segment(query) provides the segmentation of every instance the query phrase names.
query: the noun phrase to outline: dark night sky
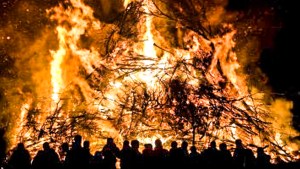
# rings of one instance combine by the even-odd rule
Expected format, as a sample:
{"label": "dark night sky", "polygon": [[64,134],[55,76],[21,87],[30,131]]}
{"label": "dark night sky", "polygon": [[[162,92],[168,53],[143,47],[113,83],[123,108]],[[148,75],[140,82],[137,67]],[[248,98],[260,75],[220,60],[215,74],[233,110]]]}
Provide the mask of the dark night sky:
{"label": "dark night sky", "polygon": [[[283,97],[293,101],[294,105],[292,110],[293,114],[293,126],[300,132],[300,82],[298,78],[298,73],[300,73],[299,56],[299,48],[300,30],[297,22],[299,21],[299,14],[300,9],[297,9],[296,1],[290,0],[229,0],[228,10],[239,11],[247,13],[255,8],[260,8],[265,5],[265,9],[272,9],[275,15],[273,16],[277,23],[274,23],[274,27],[279,25],[271,40],[272,45],[262,47],[258,64],[263,72],[268,76],[268,85],[271,86],[274,93],[278,93],[277,97]],[[272,25],[270,25],[270,32],[272,28]]]}
{"label": "dark night sky", "polygon": [[287,98],[293,100],[294,104],[293,112],[294,116],[293,120],[295,128],[300,132],[300,83],[298,77],[299,77],[298,73],[300,72],[299,58],[299,44],[298,40],[300,39],[299,28],[297,21],[299,21],[296,8],[295,2],[291,2],[291,0],[279,0],[281,1],[276,1],[277,5],[275,7],[277,13],[277,17],[280,17],[282,21],[282,28],[279,30],[274,39],[274,46],[271,48],[266,48],[262,51],[261,56],[261,60],[260,65],[262,69],[267,75],[269,78],[269,82],[275,92],[280,93],[284,93]]}

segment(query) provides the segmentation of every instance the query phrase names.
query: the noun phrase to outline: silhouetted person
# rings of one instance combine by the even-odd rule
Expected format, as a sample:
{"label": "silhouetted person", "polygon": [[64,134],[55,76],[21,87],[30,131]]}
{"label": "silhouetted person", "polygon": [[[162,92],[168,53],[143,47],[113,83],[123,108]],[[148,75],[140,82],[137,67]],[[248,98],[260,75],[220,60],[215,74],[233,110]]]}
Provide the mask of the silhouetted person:
{"label": "silhouetted person", "polygon": [[254,169],[255,167],[255,165],[256,159],[252,150],[248,148],[245,149],[246,153],[246,164],[245,168],[248,169]]}
{"label": "silhouetted person", "polygon": [[189,156],[188,147],[188,142],[186,141],[182,141],[180,149],[183,151],[185,157],[188,157]]}
{"label": "silhouetted person", "polygon": [[198,152],[196,147],[195,146],[191,146],[190,149],[189,160],[188,165],[190,169],[194,169],[201,168],[200,163],[200,153]]}
{"label": "silhouetted person", "polygon": [[66,163],[68,168],[71,169],[81,169],[85,167],[84,155],[84,151],[82,145],[82,136],[80,135],[75,135],[74,138],[74,143],[73,141],[72,146],[68,153],[66,157]]}
{"label": "silhouetted person", "polygon": [[16,148],[13,150],[12,154],[9,159],[8,162],[8,168],[11,169],[30,169],[31,165],[31,157],[29,152],[25,147],[23,143],[18,143]]}
{"label": "silhouetted person", "polygon": [[155,168],[163,169],[167,168],[167,164],[168,150],[164,149],[162,143],[160,139],[156,139],[155,141],[155,145],[153,153],[153,157]]}
{"label": "silhouetted person", "polygon": [[219,163],[220,161],[219,166],[220,166],[224,168],[232,168],[233,166],[233,158],[230,151],[227,148],[227,147],[226,143],[221,143],[219,146],[220,154],[220,158],[218,159],[220,159]]}
{"label": "silhouetted person", "polygon": [[103,159],[101,151],[96,151],[94,154],[94,155],[91,162],[91,169],[102,169],[103,167]]}
{"label": "silhouetted person", "polygon": [[263,148],[262,147],[258,147],[257,150],[256,166],[257,169],[269,169],[271,166],[270,160],[271,158],[269,157],[271,156],[265,153]]}
{"label": "silhouetted person", "polygon": [[182,166],[184,155],[183,151],[178,147],[178,145],[177,141],[172,141],[171,143],[171,147],[169,151],[169,157],[168,164],[170,168],[178,169],[183,167]]}
{"label": "silhouetted person", "polygon": [[43,145],[43,150],[39,150],[35,157],[33,158],[32,165],[32,169],[59,169],[60,167],[60,162],[58,154],[56,153],[54,149],[50,148],[50,146],[48,142],[45,142]]}
{"label": "silhouetted person", "polygon": [[255,157],[253,152],[252,151],[252,150],[245,148],[244,147],[241,140],[239,139],[238,139],[235,141],[236,147],[234,151],[233,157],[234,163],[236,169],[250,169],[254,168],[255,162]]}
{"label": "silhouetted person", "polygon": [[121,169],[131,169],[132,167],[133,155],[133,151],[128,140],[126,140],[123,142],[123,146],[120,152],[120,165]]}
{"label": "silhouetted person", "polygon": [[103,168],[106,169],[116,169],[116,166],[117,158],[119,158],[120,151],[119,149],[114,142],[113,138],[107,138],[107,142],[104,146],[102,150],[103,158],[104,156],[103,164]]}
{"label": "silhouetted person", "polygon": [[5,139],[5,130],[4,128],[0,128],[0,168],[5,166],[6,151],[7,147],[7,143]]}
{"label": "silhouetted person", "polygon": [[188,146],[188,142],[186,141],[182,141],[180,148],[182,155],[181,159],[179,159],[182,167],[184,167],[188,165],[189,155]]}
{"label": "silhouetted person", "polygon": [[70,150],[69,145],[67,142],[65,142],[61,144],[60,148],[59,157],[60,155],[61,168],[63,169],[67,169],[67,163],[68,159],[67,158],[67,154],[68,154]]}
{"label": "silhouetted person", "polygon": [[90,151],[90,142],[87,140],[86,139],[83,143],[83,164],[85,167],[87,169],[90,167],[90,163],[91,161],[93,156]]}
{"label": "silhouetted person", "polygon": [[177,141],[172,141],[171,143],[171,147],[169,151],[170,157],[174,157],[173,156],[175,157],[176,156],[176,152],[177,154],[179,150],[178,149],[178,145]]}
{"label": "silhouetted person", "polygon": [[211,141],[210,146],[206,149],[203,151],[202,156],[204,162],[205,168],[214,169],[218,168],[219,166],[219,151],[216,146],[216,142],[215,141]]}
{"label": "silhouetted person", "polygon": [[133,150],[132,163],[132,169],[140,169],[142,165],[142,155],[140,151],[139,150],[139,141],[137,140],[132,140],[131,142],[132,152]]}
{"label": "silhouetted person", "polygon": [[144,144],[144,148],[142,152],[142,165],[143,167],[141,168],[148,169],[152,169],[154,165],[153,158],[153,148],[152,144],[148,143],[146,144]]}

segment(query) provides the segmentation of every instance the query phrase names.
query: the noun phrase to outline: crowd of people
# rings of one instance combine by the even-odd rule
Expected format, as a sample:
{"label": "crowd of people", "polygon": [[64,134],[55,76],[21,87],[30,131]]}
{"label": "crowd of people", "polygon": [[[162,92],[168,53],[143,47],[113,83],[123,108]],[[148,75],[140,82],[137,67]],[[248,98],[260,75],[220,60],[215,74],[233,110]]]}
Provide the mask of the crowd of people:
{"label": "crowd of people", "polygon": [[5,169],[114,169],[118,168],[123,169],[218,169],[222,168],[235,169],[265,169],[274,168],[270,161],[270,156],[264,152],[264,149],[260,147],[257,148],[256,154],[250,149],[244,147],[241,139],[235,140],[235,148],[233,152],[229,151],[225,143],[221,143],[217,146],[216,142],[212,141],[209,147],[204,150],[199,152],[195,146],[189,146],[188,142],[184,141],[179,145],[177,141],[171,142],[170,149],[164,148],[161,140],[159,139],[155,140],[154,148],[151,144],[144,144],[141,152],[140,149],[140,142],[137,140],[125,140],[123,143],[122,148],[117,147],[113,138],[107,138],[107,141],[102,150],[97,151],[93,154],[91,154],[90,147],[90,142],[87,140],[83,141],[82,136],[76,135],[71,145],[63,142],[58,153],[52,148],[48,142],[43,143],[43,149],[38,151],[34,157],[31,157],[29,152],[25,147],[23,143],[19,143],[8,158],[6,163],[1,167]]}

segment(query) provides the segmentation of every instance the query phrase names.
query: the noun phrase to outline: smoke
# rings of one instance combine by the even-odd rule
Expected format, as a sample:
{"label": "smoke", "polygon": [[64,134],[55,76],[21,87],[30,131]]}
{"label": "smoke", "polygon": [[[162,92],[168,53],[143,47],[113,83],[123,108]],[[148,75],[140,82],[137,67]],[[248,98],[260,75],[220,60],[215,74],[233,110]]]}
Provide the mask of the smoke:
{"label": "smoke", "polygon": [[293,103],[292,101],[288,101],[284,99],[277,99],[272,103],[271,107],[271,111],[273,112],[272,116],[272,120],[277,121],[272,123],[273,127],[274,127],[275,131],[280,131],[281,135],[279,137],[286,142],[283,144],[287,144],[289,145],[294,149],[299,149],[300,143],[298,139],[298,141],[292,138],[295,138],[299,135],[299,131],[296,131],[292,126],[293,120],[293,116],[291,113],[291,111],[293,107]]}

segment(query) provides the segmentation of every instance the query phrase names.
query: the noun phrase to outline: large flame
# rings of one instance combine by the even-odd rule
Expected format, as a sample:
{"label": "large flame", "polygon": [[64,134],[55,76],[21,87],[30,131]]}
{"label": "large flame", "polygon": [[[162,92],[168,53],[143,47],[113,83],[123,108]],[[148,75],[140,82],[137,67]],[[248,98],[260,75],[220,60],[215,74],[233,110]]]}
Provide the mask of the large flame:
{"label": "large flame", "polygon": [[55,103],[57,103],[58,102],[60,98],[59,93],[60,93],[62,88],[63,88],[63,81],[61,65],[63,60],[63,57],[66,53],[66,51],[64,47],[66,44],[65,40],[64,39],[65,29],[58,27],[57,29],[59,37],[59,50],[54,52],[55,51],[50,51],[53,57],[53,61],[51,63],[51,75],[52,79],[51,79],[53,90],[52,98]]}
{"label": "large flame", "polygon": [[[94,11],[81,0],[71,0],[66,4],[62,4],[46,11],[51,20],[57,24],[56,31],[58,43],[58,48],[49,50],[52,60],[50,64],[51,84],[51,97],[53,104],[44,112],[32,117],[38,122],[38,134],[29,134],[37,131],[33,130],[21,135],[23,140],[33,141],[33,137],[38,137],[37,142],[46,140],[63,141],[68,140],[63,134],[71,136],[75,133],[79,133],[91,141],[93,150],[99,149],[103,146],[106,137],[114,137],[119,145],[125,139],[137,139],[144,143],[153,143],[156,138],[160,138],[166,144],[175,139],[185,139],[189,141],[193,138],[197,145],[203,148],[213,139],[233,143],[235,139],[242,138],[247,145],[263,146],[272,143],[268,151],[275,158],[274,148],[280,147],[280,152],[288,161],[298,157],[286,155],[299,148],[296,144],[287,144],[287,137],[283,131],[288,128],[292,137],[298,133],[288,126],[277,126],[272,122],[273,118],[270,114],[277,111],[281,104],[288,105],[285,101],[275,101],[270,107],[264,99],[267,95],[255,87],[249,88],[247,82],[247,75],[240,71],[237,54],[233,50],[235,45],[234,37],[238,31],[230,23],[223,26],[226,32],[208,39],[193,31],[174,26],[177,30],[179,45],[168,43],[167,36],[160,32],[156,22],[163,22],[153,16],[158,13],[156,4],[149,0],[139,1],[123,1],[125,10],[133,10],[135,3],[141,5],[138,11],[142,14],[135,26],[137,30],[137,36],[126,36],[121,33],[125,26],[119,23],[103,23],[94,17]],[[21,107],[20,126],[13,132],[20,133],[25,129],[24,119],[30,108],[30,103],[26,103]],[[186,108],[182,114],[178,116],[178,109],[186,106],[195,106],[190,109]],[[90,125],[95,129],[94,133],[87,129]],[[285,107],[282,111],[289,112],[290,107]],[[195,127],[196,123],[204,125]],[[56,138],[59,134],[60,139]]]}

